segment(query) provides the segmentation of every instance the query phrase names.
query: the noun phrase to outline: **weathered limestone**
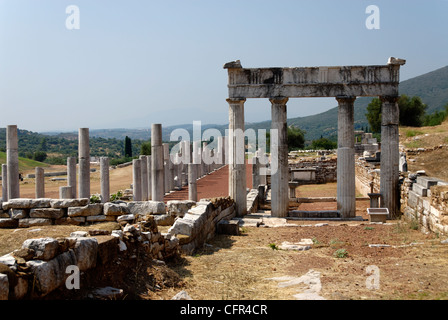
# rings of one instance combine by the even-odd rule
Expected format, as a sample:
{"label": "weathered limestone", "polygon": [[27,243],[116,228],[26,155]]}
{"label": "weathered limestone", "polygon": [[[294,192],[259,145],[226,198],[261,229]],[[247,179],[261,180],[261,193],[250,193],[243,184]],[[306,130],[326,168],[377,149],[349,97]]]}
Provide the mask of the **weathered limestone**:
{"label": "weathered limestone", "polygon": [[288,164],[287,121],[287,117],[286,104],[289,98],[275,98],[270,100],[272,105],[271,110],[272,125],[271,130],[271,212],[272,216],[277,217],[284,217],[288,216],[289,206],[288,208],[289,202],[288,183],[289,179]]}
{"label": "weathered limestone", "polygon": [[44,169],[41,167],[36,167],[35,170],[35,197],[38,198],[44,198],[45,196],[45,188],[44,173]]}
{"label": "weathered limestone", "polygon": [[162,128],[161,124],[152,124],[151,131],[151,145],[152,153],[151,151],[152,179],[152,193],[151,191],[153,201],[163,201],[164,193],[164,174],[163,157],[162,134]]}
{"label": "weathered limestone", "polygon": [[146,155],[140,155],[139,160],[140,158],[141,166],[141,188],[142,200],[145,201],[149,200],[148,185],[148,166],[147,161],[148,159]]}
{"label": "weathered limestone", "polygon": [[71,198],[76,198],[77,188],[77,183],[76,162],[76,157],[68,157],[67,160],[67,186],[71,187]]}
{"label": "weathered limestone", "polygon": [[164,143],[162,144],[163,150],[164,170],[164,193],[169,193],[171,189],[170,188],[170,182],[171,178],[170,173],[171,175],[170,166],[169,146],[169,144],[168,143]]}
{"label": "weathered limestone", "polygon": [[195,164],[190,164],[192,163],[188,164],[188,200],[193,201],[197,201],[197,165]]}
{"label": "weathered limestone", "polygon": [[8,201],[8,191],[7,184],[8,186],[7,177],[7,166],[6,164],[2,164],[2,200],[3,202]]}
{"label": "weathered limestone", "polygon": [[89,134],[89,128],[80,128],[78,138],[79,168],[79,189],[78,193],[80,198],[90,198],[90,157]]}
{"label": "weathered limestone", "polygon": [[59,198],[62,199],[71,199],[72,197],[73,192],[73,188],[70,186],[61,186],[59,189]]}
{"label": "weathered limestone", "polygon": [[147,156],[147,172],[148,178],[147,182],[148,186],[148,200],[152,200],[152,159],[151,161],[152,157],[151,156]]}
{"label": "weathered limestone", "polygon": [[6,150],[7,177],[8,177],[7,181],[8,199],[20,198],[19,173],[18,150],[18,140],[17,125],[8,125],[6,129]]}
{"label": "weathered limestone", "polygon": [[338,96],[336,98],[339,104],[338,111],[338,140],[337,163],[337,208],[340,212],[342,218],[350,218],[356,216],[356,204],[355,199],[356,195],[355,190],[355,156],[354,143],[355,139],[354,130],[354,105],[355,97],[345,96]]}
{"label": "weathered limestone", "polygon": [[142,182],[141,173],[141,160],[139,159],[134,159],[132,160],[133,168],[133,200],[136,201],[141,201],[142,199],[142,190],[141,186],[142,186],[141,180]]}
{"label": "weathered limestone", "polygon": [[235,210],[237,216],[243,216],[246,212],[246,178],[245,157],[244,134],[244,103],[247,99],[227,99],[229,106],[229,195],[235,202]]}
{"label": "weathered limestone", "polygon": [[400,213],[399,208],[399,136],[398,132],[399,118],[398,95],[396,96],[381,96],[382,106],[381,143],[381,151],[380,192],[382,196],[381,207],[385,207],[389,209],[389,218],[394,218],[398,217]]}
{"label": "weathered limestone", "polygon": [[101,197],[102,203],[108,202],[110,199],[110,190],[109,169],[109,158],[107,157],[101,157],[100,160],[100,177],[101,193]]}
{"label": "weathered limestone", "polygon": [[260,184],[259,164],[259,158],[255,156],[252,159],[252,188],[258,188],[258,187]]}

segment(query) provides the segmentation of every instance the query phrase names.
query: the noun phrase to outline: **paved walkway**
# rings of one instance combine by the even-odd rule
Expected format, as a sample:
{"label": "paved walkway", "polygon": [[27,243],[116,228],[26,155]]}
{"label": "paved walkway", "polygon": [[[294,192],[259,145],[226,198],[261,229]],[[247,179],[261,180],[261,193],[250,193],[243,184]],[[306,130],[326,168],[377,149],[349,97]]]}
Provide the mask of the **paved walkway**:
{"label": "paved walkway", "polygon": [[[205,198],[220,197],[224,197],[228,196],[228,172],[229,170],[227,165],[203,177],[197,181],[197,186],[198,200]],[[164,197],[164,201],[177,200],[188,200],[188,186],[184,186],[181,190],[172,192]],[[249,189],[252,187],[252,165],[246,164],[246,185]]]}

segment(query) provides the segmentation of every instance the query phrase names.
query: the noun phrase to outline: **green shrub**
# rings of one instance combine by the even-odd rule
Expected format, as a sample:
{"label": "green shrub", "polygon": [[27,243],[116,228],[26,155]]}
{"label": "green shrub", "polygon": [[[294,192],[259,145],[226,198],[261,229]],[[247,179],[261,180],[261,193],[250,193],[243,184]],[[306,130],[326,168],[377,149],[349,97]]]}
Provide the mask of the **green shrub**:
{"label": "green shrub", "polygon": [[348,253],[346,249],[339,249],[335,251],[334,256],[337,258],[343,258],[347,257]]}

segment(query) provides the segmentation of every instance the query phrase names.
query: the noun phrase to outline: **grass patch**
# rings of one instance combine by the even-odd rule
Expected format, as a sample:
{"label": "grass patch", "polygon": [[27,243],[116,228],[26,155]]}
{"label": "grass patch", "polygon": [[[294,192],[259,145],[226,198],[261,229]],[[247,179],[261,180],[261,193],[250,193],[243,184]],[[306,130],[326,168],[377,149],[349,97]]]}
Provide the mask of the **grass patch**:
{"label": "grass patch", "polygon": [[[40,162],[26,158],[19,157],[19,171],[24,171],[28,170],[33,169],[36,167],[48,167],[51,165],[44,163]],[[6,153],[4,152],[0,152],[0,164],[5,164],[6,162]],[[1,165],[0,167],[0,174],[1,172]]]}
{"label": "grass patch", "polygon": [[374,228],[372,227],[367,226],[363,228],[365,229],[363,230],[374,230]]}
{"label": "grass patch", "polygon": [[420,141],[412,141],[410,142],[405,144],[407,148],[412,148],[410,149],[417,148],[423,147],[422,146],[422,142]]}
{"label": "grass patch", "polygon": [[269,246],[272,250],[279,250],[278,246],[274,243],[270,243]]}
{"label": "grass patch", "polygon": [[415,130],[407,130],[406,133],[406,137],[413,137],[418,135],[422,135],[423,133],[423,132]]}
{"label": "grass patch", "polygon": [[344,258],[348,256],[348,253],[346,249],[339,249],[334,252],[334,257],[339,258]]}

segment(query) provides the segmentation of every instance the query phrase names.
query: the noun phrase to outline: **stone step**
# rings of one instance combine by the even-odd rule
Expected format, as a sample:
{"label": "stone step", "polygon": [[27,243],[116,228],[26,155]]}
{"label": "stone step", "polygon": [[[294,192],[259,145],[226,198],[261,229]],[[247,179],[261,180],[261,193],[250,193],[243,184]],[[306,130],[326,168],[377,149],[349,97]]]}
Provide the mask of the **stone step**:
{"label": "stone step", "polygon": [[441,181],[442,180],[433,177],[423,176],[418,176],[416,180],[417,184],[418,184],[428,189],[432,186],[437,185],[439,181]]}
{"label": "stone step", "polygon": [[290,211],[288,216],[290,217],[307,218],[339,218],[340,216],[339,212],[335,210],[331,210],[313,211],[293,210],[291,211]]}
{"label": "stone step", "polygon": [[428,188],[427,188],[422,185],[418,183],[414,183],[412,187],[412,191],[413,191],[419,195],[425,197],[429,196],[428,195]]}

